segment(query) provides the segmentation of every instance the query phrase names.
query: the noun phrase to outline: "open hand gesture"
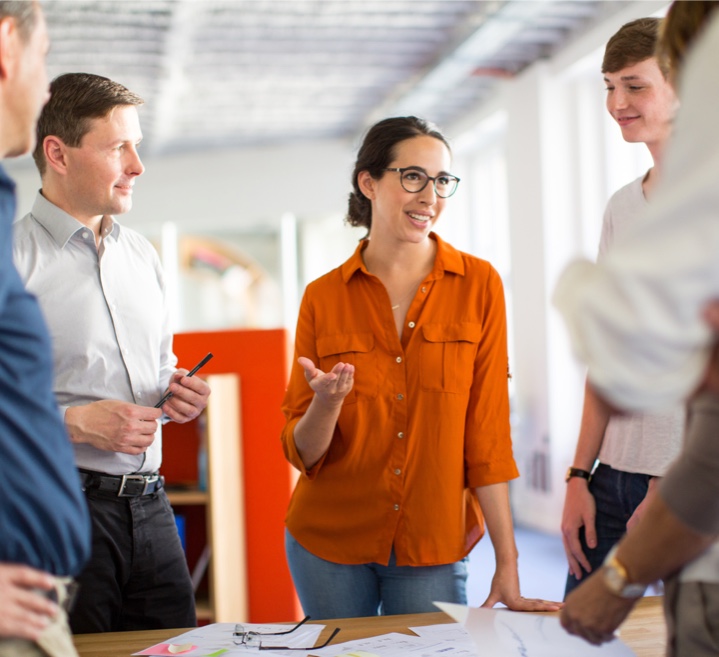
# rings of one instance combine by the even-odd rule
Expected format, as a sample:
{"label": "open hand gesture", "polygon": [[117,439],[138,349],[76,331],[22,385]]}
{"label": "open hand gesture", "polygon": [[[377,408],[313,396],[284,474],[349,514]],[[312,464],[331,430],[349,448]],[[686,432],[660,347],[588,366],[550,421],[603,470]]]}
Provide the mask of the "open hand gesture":
{"label": "open hand gesture", "polygon": [[297,362],[303,367],[306,380],[320,401],[329,406],[339,405],[352,389],[354,382],[354,365],[338,362],[330,372],[326,373],[317,368],[311,360],[305,357],[300,357]]}

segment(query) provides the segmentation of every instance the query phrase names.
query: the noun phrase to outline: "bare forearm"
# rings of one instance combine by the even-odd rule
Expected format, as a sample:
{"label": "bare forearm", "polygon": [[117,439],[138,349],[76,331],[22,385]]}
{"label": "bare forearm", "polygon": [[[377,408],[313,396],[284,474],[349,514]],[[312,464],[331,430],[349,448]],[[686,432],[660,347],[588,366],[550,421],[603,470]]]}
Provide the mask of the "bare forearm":
{"label": "bare forearm", "polygon": [[579,435],[577,446],[573,463],[574,467],[590,471],[599,453],[610,417],[609,409],[598,397],[590,385],[585,383],[585,396]]}
{"label": "bare forearm", "polygon": [[475,488],[475,493],[483,513],[495,554],[496,566],[489,594],[482,607],[492,607],[498,603],[503,603],[510,609],[518,611],[556,611],[562,606],[557,603],[540,599],[524,598],[520,592],[518,569],[518,553],[515,542],[509,497],[509,488],[507,482]]}
{"label": "bare forearm", "polygon": [[715,540],[716,536],[699,533],[684,523],[672,512],[663,499],[660,491],[651,501],[645,513],[634,528],[625,537],[620,544],[616,556],[628,571],[629,581],[645,584],[651,583],[676,571],[704,551]]}
{"label": "bare forearm", "polygon": [[484,516],[488,532],[494,549],[497,566],[504,565],[516,565],[518,554],[515,542],[509,497],[509,488],[506,482],[475,488],[475,492]]}
{"label": "bare forearm", "polygon": [[316,464],[328,449],[332,440],[337,422],[343,403],[328,405],[315,396],[303,417],[298,422],[294,430],[294,439],[297,450],[305,466],[308,470]]}

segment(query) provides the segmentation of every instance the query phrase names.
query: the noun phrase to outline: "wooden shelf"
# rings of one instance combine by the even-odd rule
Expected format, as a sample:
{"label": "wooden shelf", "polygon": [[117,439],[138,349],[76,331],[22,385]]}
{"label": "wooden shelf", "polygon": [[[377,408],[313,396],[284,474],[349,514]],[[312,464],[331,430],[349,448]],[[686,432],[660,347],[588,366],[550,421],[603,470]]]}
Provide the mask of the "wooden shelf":
{"label": "wooden shelf", "polygon": [[192,505],[207,505],[209,501],[209,495],[207,491],[200,491],[199,489],[183,490],[179,490],[170,488],[166,490],[169,501],[173,506]]}

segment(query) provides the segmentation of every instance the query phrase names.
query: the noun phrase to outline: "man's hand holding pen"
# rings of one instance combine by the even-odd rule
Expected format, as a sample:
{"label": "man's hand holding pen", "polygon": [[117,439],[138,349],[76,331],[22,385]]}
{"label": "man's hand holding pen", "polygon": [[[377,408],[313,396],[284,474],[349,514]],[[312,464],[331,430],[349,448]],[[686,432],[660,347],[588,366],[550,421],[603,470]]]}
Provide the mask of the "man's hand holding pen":
{"label": "man's hand holding pen", "polygon": [[99,449],[135,455],[143,454],[153,442],[159,420],[163,413],[172,421],[184,423],[195,419],[207,405],[210,389],[206,382],[193,375],[213,357],[212,353],[208,353],[192,370],[178,369],[172,375],[166,393],[153,408],[115,400],[104,400],[69,408],[65,415],[65,423],[72,442],[90,444]]}
{"label": "man's hand holding pen", "polygon": [[187,376],[188,371],[184,369],[179,369],[172,376],[167,390],[173,394],[161,407],[161,409],[173,422],[184,423],[195,419],[206,407],[210,393],[210,387],[205,381],[196,376]]}

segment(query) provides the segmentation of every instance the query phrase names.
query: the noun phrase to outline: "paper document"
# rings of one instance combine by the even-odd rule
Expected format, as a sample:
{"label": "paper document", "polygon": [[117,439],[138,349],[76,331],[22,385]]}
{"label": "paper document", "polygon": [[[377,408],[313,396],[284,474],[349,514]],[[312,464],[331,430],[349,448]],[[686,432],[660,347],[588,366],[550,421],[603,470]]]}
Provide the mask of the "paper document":
{"label": "paper document", "polygon": [[338,657],[346,655],[353,655],[363,652],[379,657],[478,657],[475,647],[468,643],[463,645],[444,641],[440,639],[419,637],[397,633],[391,633],[384,635],[352,641],[332,646],[319,650],[314,650],[310,653],[319,657]]}
{"label": "paper document", "polygon": [[419,636],[425,638],[440,638],[445,641],[473,644],[471,636],[466,629],[461,623],[451,623],[447,624],[439,624],[408,628],[413,632]]}
{"label": "paper document", "polygon": [[[276,655],[287,657],[299,657],[313,651],[312,649],[325,626],[312,624],[303,625],[289,634],[276,636],[268,635],[261,638],[263,646],[279,646],[295,648],[308,648],[307,652],[300,650],[258,650],[257,646],[242,645],[239,638],[234,636],[235,623],[216,623],[194,629],[161,643],[134,654],[143,656],[212,657],[227,657],[246,656],[253,653],[265,657]],[[246,631],[261,633],[279,632],[292,629],[295,625],[257,624],[242,624]]]}
{"label": "paper document", "polygon": [[469,608],[463,605],[435,602],[436,606],[456,620],[464,625],[476,644],[477,654],[481,657],[487,656],[496,657],[584,657],[632,657],[636,654],[618,638],[601,646],[594,646],[579,638],[568,634],[561,626],[558,618],[554,616],[524,612],[514,612],[502,609]]}

